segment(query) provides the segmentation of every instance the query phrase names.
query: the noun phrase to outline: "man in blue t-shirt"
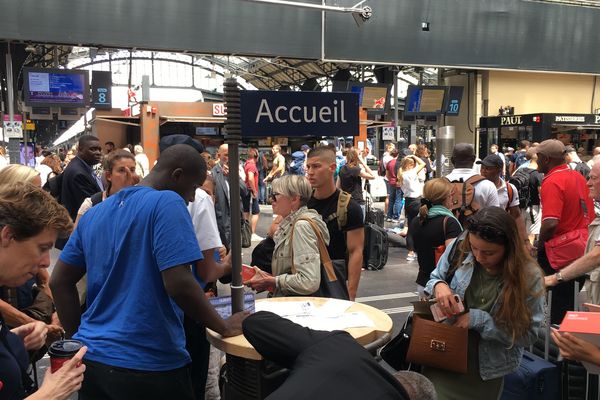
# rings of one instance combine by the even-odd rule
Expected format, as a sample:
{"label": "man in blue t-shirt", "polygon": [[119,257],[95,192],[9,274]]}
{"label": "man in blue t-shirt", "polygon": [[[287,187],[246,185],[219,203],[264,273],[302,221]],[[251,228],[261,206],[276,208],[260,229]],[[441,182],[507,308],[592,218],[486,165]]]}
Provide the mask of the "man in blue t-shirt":
{"label": "man in blue t-shirt", "polygon": [[[153,170],[139,185],[121,190],[90,210],[81,219],[57,262],[51,281],[57,309],[67,334],[89,346],[85,361],[87,368],[79,399],[109,398],[114,399],[194,399],[187,366],[191,360],[185,348],[185,338],[182,321],[183,313],[225,336],[241,334],[241,322],[247,313],[236,314],[227,320],[222,320],[208,302],[190,270],[190,264],[202,258],[186,205],[195,198],[195,189],[201,185],[206,177],[206,163],[196,150],[187,145],[175,145],[165,150]],[[80,314],[76,283],[87,272],[87,310]]]}

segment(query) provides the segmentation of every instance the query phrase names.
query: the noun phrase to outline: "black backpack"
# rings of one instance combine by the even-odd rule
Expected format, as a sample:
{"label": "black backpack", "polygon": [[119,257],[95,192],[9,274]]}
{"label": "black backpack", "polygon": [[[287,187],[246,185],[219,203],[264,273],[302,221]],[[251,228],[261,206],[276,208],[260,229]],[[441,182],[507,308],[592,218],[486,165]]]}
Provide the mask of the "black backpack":
{"label": "black backpack", "polygon": [[524,209],[531,205],[531,175],[533,172],[533,170],[527,168],[523,168],[517,170],[510,178],[507,183],[514,185],[517,190],[519,197],[519,208]]}
{"label": "black backpack", "polygon": [[585,163],[583,162],[579,162],[575,167],[573,170],[579,172],[586,180],[586,182],[589,178],[589,175],[591,170],[589,166]]}
{"label": "black backpack", "polygon": [[58,202],[62,204],[61,201],[62,184],[63,180],[63,173],[60,174],[48,179],[44,185],[43,189],[50,193]]}

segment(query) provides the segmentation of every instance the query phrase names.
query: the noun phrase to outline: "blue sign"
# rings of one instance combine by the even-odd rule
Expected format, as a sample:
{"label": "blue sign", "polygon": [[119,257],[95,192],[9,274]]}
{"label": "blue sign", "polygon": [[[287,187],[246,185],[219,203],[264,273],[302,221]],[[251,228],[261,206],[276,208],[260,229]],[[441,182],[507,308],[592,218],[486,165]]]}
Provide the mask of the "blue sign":
{"label": "blue sign", "polygon": [[463,92],[463,86],[450,86],[448,91],[446,111],[446,116],[458,116],[460,111],[460,106],[462,98]]}
{"label": "blue sign", "polygon": [[111,94],[112,84],[111,71],[92,71],[92,106],[98,109],[112,109],[112,98]]}
{"label": "blue sign", "polygon": [[355,93],[336,93],[277,91],[241,91],[241,118],[242,136],[258,137],[279,136],[289,137],[302,136],[357,136],[359,132],[359,95]]}

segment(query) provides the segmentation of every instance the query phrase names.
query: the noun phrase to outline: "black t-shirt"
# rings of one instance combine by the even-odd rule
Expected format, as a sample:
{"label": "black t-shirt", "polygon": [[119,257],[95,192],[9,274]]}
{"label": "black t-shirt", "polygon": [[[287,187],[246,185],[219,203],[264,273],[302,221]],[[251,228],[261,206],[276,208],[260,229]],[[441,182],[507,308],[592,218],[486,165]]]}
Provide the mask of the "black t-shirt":
{"label": "black t-shirt", "polygon": [[539,189],[541,186],[544,175],[536,170],[529,168],[525,167],[521,169],[529,175],[530,191],[530,199],[532,205],[540,205],[540,200]]}
{"label": "black t-shirt", "polygon": [[340,230],[338,226],[337,217],[328,222],[328,217],[337,212],[337,205],[340,191],[336,190],[334,194],[328,198],[319,200],[312,197],[308,202],[307,207],[315,210],[320,214],[327,225],[330,237],[330,241],[328,247],[329,255],[332,260],[347,259],[347,249],[345,232],[364,227],[363,216],[361,208],[354,200],[350,200],[347,211],[347,221],[345,226]]}
{"label": "black t-shirt", "polygon": [[[411,223],[409,230],[413,238],[415,250],[418,256],[419,271],[416,283],[424,287],[429,280],[431,272],[435,269],[435,248],[444,244],[447,239],[458,237],[461,232],[460,226],[454,218],[442,216],[438,216],[433,218],[425,220],[424,224],[420,223],[419,218],[414,218]],[[446,220],[445,235],[444,234],[444,220]]]}
{"label": "black t-shirt", "polygon": [[362,180],[360,176],[361,171],[360,167],[352,167],[345,165],[340,169],[339,174],[341,189],[344,191],[351,194],[353,200],[354,200],[360,205],[365,203],[362,193]]}
{"label": "black t-shirt", "polygon": [[[0,389],[0,400],[20,400],[25,397],[25,393],[21,379],[22,379],[19,363],[25,367],[28,365],[28,356],[21,339],[14,334],[8,331],[8,328],[1,323],[0,334],[4,336],[0,342],[0,381],[2,381],[2,386]],[[15,355],[13,356],[4,343],[6,341]]]}

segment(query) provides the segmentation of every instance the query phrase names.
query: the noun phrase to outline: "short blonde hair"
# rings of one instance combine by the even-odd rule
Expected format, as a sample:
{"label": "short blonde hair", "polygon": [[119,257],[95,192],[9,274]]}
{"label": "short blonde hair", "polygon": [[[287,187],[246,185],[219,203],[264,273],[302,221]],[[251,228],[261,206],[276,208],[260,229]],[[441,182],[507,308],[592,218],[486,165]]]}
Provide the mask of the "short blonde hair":
{"label": "short blonde hair", "polygon": [[301,206],[305,206],[312,195],[312,188],[309,182],[304,176],[296,175],[285,175],[273,181],[272,186],[273,192],[279,193],[288,197],[299,196]]}
{"label": "short blonde hair", "polygon": [[15,184],[19,182],[23,182],[32,183],[34,178],[40,176],[39,172],[32,168],[24,165],[16,164],[11,164],[0,170],[0,184],[5,184],[10,185]]}

